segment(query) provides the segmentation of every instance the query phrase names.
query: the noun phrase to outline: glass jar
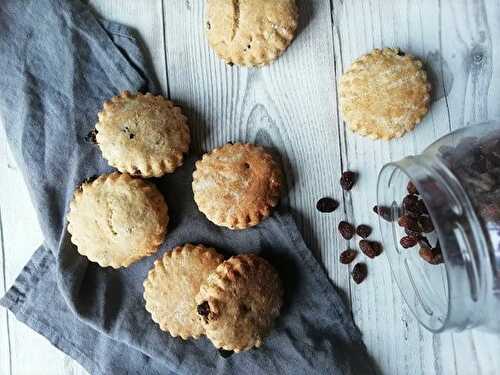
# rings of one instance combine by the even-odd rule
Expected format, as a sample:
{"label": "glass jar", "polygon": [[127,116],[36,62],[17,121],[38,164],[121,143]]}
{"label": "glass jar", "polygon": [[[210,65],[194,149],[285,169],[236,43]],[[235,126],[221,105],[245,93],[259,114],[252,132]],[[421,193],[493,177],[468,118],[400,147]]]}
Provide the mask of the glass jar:
{"label": "glass jar", "polygon": [[463,128],[447,135],[431,145],[420,155],[406,157],[400,161],[387,164],[380,172],[377,190],[377,196],[380,230],[393,275],[406,302],[418,320],[431,331],[460,330],[477,327],[500,333],[500,122],[489,122]]}

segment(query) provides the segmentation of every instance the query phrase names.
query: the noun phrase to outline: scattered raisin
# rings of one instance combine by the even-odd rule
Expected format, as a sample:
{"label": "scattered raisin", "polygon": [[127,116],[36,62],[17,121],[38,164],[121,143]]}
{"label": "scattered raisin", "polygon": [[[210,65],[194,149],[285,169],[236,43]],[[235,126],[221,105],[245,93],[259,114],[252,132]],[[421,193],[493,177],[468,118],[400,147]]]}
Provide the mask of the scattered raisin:
{"label": "scattered raisin", "polygon": [[403,200],[403,206],[404,210],[409,212],[413,214],[420,215],[421,213],[419,209],[420,207],[419,203],[419,198],[415,195],[407,195]]}
{"label": "scattered raisin", "polygon": [[389,207],[379,206],[374,206],[373,209],[373,211],[385,220],[388,221],[392,221],[392,217],[390,208]]}
{"label": "scattered raisin", "polygon": [[338,202],[333,199],[328,197],[324,197],[319,200],[316,205],[317,210],[323,213],[330,213],[336,210],[339,206]]}
{"label": "scattered raisin", "polygon": [[418,195],[419,193],[415,185],[412,181],[409,181],[407,186],[407,190],[409,194],[411,194]]}
{"label": "scattered raisin", "polygon": [[400,239],[400,243],[403,248],[407,249],[413,247],[417,245],[418,241],[415,237],[411,236],[405,236]]}
{"label": "scattered raisin", "polygon": [[350,224],[344,221],[341,221],[338,226],[338,229],[340,233],[344,239],[348,240],[352,239],[355,233],[355,229],[354,229],[353,225]]}
{"label": "scattered raisin", "polygon": [[226,358],[227,358],[234,354],[234,351],[230,350],[225,350],[221,348],[219,348],[218,351],[221,357]]}
{"label": "scattered raisin", "polygon": [[431,249],[427,247],[421,247],[419,251],[419,256],[427,262],[432,264],[433,257],[434,257],[433,253]]}
{"label": "scattered raisin", "polygon": [[357,263],[354,267],[352,273],[352,277],[355,283],[358,284],[362,283],[365,279],[367,275],[367,269],[366,264],[362,263]]}
{"label": "scattered raisin", "polygon": [[365,239],[369,237],[372,232],[372,228],[371,227],[367,225],[361,224],[356,229],[356,231],[357,235]]}
{"label": "scattered raisin", "polygon": [[340,263],[345,264],[349,264],[355,259],[357,255],[357,252],[358,251],[349,249],[344,251],[340,254]]}
{"label": "scattered raisin", "polygon": [[344,171],[346,172],[343,172],[340,180],[340,184],[342,188],[346,191],[350,191],[353,187],[356,181],[356,175],[354,172],[348,171]]}
{"label": "scattered raisin", "polygon": [[414,232],[421,232],[420,227],[418,224],[417,220],[409,215],[404,215],[399,218],[398,222],[399,226],[410,230]]}
{"label": "scattered raisin", "polygon": [[359,241],[359,246],[362,252],[367,256],[372,259],[378,256],[382,253],[382,247],[380,243],[372,241],[364,240]]}
{"label": "scattered raisin", "polygon": [[419,232],[413,231],[407,228],[404,228],[404,231],[407,236],[411,236],[417,238],[418,240],[421,236],[421,233]]}

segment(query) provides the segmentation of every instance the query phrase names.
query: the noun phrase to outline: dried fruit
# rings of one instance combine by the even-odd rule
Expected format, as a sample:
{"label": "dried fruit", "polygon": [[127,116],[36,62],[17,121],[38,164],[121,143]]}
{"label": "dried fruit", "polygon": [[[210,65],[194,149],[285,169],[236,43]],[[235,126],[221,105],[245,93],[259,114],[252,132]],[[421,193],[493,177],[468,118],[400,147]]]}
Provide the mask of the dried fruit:
{"label": "dried fruit", "polygon": [[342,188],[346,191],[350,191],[354,185],[356,181],[356,175],[354,172],[348,171],[344,171],[346,172],[343,172],[340,180],[340,184]]}
{"label": "dried fruit", "polygon": [[419,256],[427,262],[432,264],[433,257],[433,253],[431,249],[427,247],[421,247],[419,251]]}
{"label": "dried fruit", "polygon": [[234,351],[230,350],[226,350],[219,348],[218,351],[221,357],[226,358],[230,357],[233,353],[234,355]]}
{"label": "dried fruit", "polygon": [[420,207],[419,203],[419,198],[415,195],[407,195],[403,200],[402,204],[404,209],[404,210],[417,215],[420,215],[421,213],[419,209]]}
{"label": "dried fruit", "polygon": [[344,239],[349,240],[353,238],[355,231],[354,226],[344,221],[341,221],[338,226],[338,229],[340,233]]}
{"label": "dried fruit", "polygon": [[416,246],[418,242],[417,238],[416,238],[412,236],[405,236],[400,239],[400,243],[402,247],[406,249]]}
{"label": "dried fruit", "polygon": [[372,232],[372,228],[371,227],[367,225],[361,224],[356,229],[356,231],[357,235],[365,239],[369,237]]}
{"label": "dried fruit", "polygon": [[413,194],[418,195],[419,193],[415,185],[412,181],[409,181],[407,185],[407,190],[409,194]]}
{"label": "dried fruit", "polygon": [[324,197],[319,200],[316,205],[317,210],[323,213],[330,213],[336,210],[339,206],[338,202],[333,199],[328,197]]}
{"label": "dried fruit", "polygon": [[404,231],[407,236],[411,236],[417,238],[418,240],[421,236],[421,234],[420,232],[416,232],[411,230],[407,228],[404,228]]}
{"label": "dried fruit", "polygon": [[420,233],[421,232],[421,228],[418,224],[417,220],[409,215],[402,215],[398,220],[398,225],[402,227],[411,231]]}
{"label": "dried fruit", "polygon": [[355,259],[357,255],[357,252],[358,251],[349,249],[344,251],[340,254],[340,263],[345,264],[349,264]]}
{"label": "dried fruit", "polygon": [[352,273],[352,277],[355,283],[359,284],[363,282],[367,276],[367,269],[366,264],[362,263],[357,263],[354,267]]}
{"label": "dried fruit", "polygon": [[422,232],[426,233],[430,233],[434,231],[434,226],[432,220],[427,216],[420,216],[417,221],[418,221],[418,225],[420,226]]}
{"label": "dried fruit", "polygon": [[378,256],[382,253],[382,247],[380,243],[372,241],[364,240],[359,241],[359,246],[362,252],[367,256],[372,259]]}
{"label": "dried fruit", "polygon": [[382,206],[375,206],[374,205],[373,210],[377,215],[381,216],[384,220],[388,221],[392,221],[392,217],[390,208]]}

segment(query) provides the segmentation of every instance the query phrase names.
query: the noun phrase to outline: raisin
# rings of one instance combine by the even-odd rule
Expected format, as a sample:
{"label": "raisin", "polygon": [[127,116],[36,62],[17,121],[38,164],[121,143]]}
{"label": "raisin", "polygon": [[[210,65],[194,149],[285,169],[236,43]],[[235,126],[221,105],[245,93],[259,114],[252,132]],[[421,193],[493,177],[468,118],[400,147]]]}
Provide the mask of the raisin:
{"label": "raisin", "polygon": [[367,269],[366,264],[362,263],[357,263],[354,267],[352,273],[352,277],[355,283],[359,284],[363,282],[367,276]]}
{"label": "raisin", "polygon": [[409,181],[407,185],[407,190],[409,194],[418,195],[419,193],[415,185],[412,181]]}
{"label": "raisin", "polygon": [[362,240],[359,242],[359,246],[362,252],[367,256],[372,259],[378,256],[382,253],[382,247],[380,243],[372,241]]}
{"label": "raisin", "polygon": [[388,221],[392,221],[392,217],[390,208],[389,207],[381,206],[374,206],[373,209],[373,211],[385,220]]}
{"label": "raisin", "polygon": [[407,228],[404,228],[404,231],[407,236],[411,236],[417,238],[418,240],[421,236],[421,233],[419,232],[413,231]]}
{"label": "raisin", "polygon": [[210,307],[207,301],[206,301],[201,304],[197,306],[197,313],[202,316],[205,317],[207,317],[210,313]]}
{"label": "raisin", "polygon": [[409,215],[404,215],[399,218],[398,223],[401,227],[405,228],[414,232],[421,232],[420,226],[418,224],[417,220]]}
{"label": "raisin", "polygon": [[355,231],[354,227],[350,224],[344,221],[341,221],[338,226],[338,229],[340,233],[344,239],[348,240],[352,239],[355,233]]}
{"label": "raisin", "polygon": [[415,195],[407,195],[403,200],[402,204],[404,209],[404,210],[417,215],[422,214],[419,210],[419,198]]}
{"label": "raisin", "polygon": [[400,239],[400,243],[403,248],[407,249],[413,247],[417,245],[418,241],[415,237],[411,236],[405,236]]}
{"label": "raisin", "polygon": [[418,224],[423,232],[426,233],[430,233],[434,231],[434,226],[432,220],[427,216],[420,216],[418,219]]}
{"label": "raisin", "polygon": [[350,191],[353,187],[356,181],[356,175],[354,172],[348,171],[344,171],[346,172],[343,172],[340,180],[340,184],[342,188],[346,191]]}
{"label": "raisin", "polygon": [[369,237],[372,232],[372,228],[370,226],[362,224],[357,227],[356,230],[357,235],[365,239]]}
{"label": "raisin", "polygon": [[94,128],[86,135],[84,139],[85,141],[93,144],[97,144],[97,141],[96,136],[98,133],[98,131]]}
{"label": "raisin", "polygon": [[357,255],[357,252],[358,251],[349,249],[344,251],[340,254],[340,263],[345,264],[349,264],[355,259]]}
{"label": "raisin", "polygon": [[431,249],[427,247],[421,247],[419,251],[419,256],[427,262],[431,264],[434,257],[433,253]]}
{"label": "raisin", "polygon": [[428,215],[428,211],[426,206],[423,200],[419,200],[417,205],[418,205],[417,209],[419,213],[420,214],[424,214]]}
{"label": "raisin", "polygon": [[221,348],[219,348],[218,351],[221,357],[226,358],[227,358],[234,354],[234,351],[230,350],[225,350]]}
{"label": "raisin", "polygon": [[338,202],[333,199],[328,197],[324,197],[319,200],[316,205],[317,210],[323,213],[330,213],[336,210],[339,206]]}

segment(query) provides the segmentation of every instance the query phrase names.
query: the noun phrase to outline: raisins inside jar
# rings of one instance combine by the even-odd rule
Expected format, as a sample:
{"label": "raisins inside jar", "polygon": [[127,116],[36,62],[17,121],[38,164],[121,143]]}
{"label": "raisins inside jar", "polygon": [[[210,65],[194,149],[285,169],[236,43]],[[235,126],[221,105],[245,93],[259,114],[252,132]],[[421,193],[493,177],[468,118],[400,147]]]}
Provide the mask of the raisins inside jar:
{"label": "raisins inside jar", "polygon": [[500,319],[496,316],[500,308],[500,122],[489,122],[463,128],[444,137],[432,144],[419,155],[408,156],[401,160],[387,164],[380,172],[377,191],[377,205],[399,214],[391,220],[378,219],[386,256],[390,262],[392,274],[406,302],[420,323],[433,332],[474,328],[500,333]]}

